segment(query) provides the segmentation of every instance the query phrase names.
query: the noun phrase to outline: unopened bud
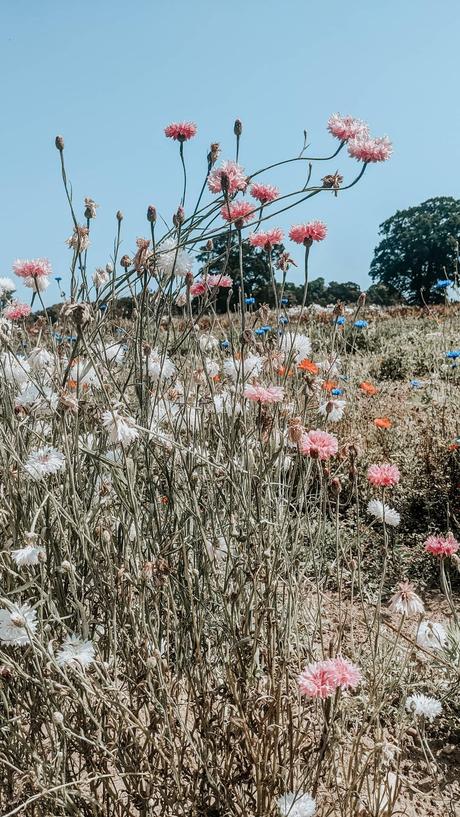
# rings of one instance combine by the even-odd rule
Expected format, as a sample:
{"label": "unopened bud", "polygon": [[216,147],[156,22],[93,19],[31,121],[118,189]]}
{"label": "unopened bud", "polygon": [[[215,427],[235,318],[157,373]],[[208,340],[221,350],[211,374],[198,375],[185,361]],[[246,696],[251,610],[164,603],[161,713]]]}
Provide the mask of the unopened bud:
{"label": "unopened bud", "polygon": [[183,223],[185,219],[185,212],[183,207],[179,206],[176,212],[173,217],[173,223],[176,228],[179,228]]}
{"label": "unopened bud", "polygon": [[220,178],[221,182],[221,188],[223,193],[224,191],[224,194],[228,193],[229,187],[229,179],[228,175],[224,172],[222,171]]}
{"label": "unopened bud", "polygon": [[210,150],[207,157],[209,165],[213,166],[217,160],[220,153],[220,148],[219,143],[212,143],[210,147]]}
{"label": "unopened bud", "polygon": [[239,137],[242,133],[242,127],[243,129],[242,123],[240,119],[236,119],[234,125],[234,134]]}
{"label": "unopened bud", "polygon": [[154,224],[156,222],[157,216],[156,208],[152,205],[149,205],[148,209],[147,210],[147,219],[149,222]]}
{"label": "unopened bud", "polygon": [[193,284],[193,274],[192,272],[188,272],[185,277],[185,282],[188,288],[189,287]]}
{"label": "unopened bud", "polygon": [[366,300],[366,294],[365,292],[361,292],[358,298],[358,300],[357,302],[359,306],[363,306],[365,304]]}
{"label": "unopened bud", "polygon": [[341,482],[339,478],[337,477],[336,477],[331,480],[331,487],[334,492],[334,493],[338,494],[341,492],[342,488]]}
{"label": "unopened bud", "polygon": [[124,217],[122,211],[120,210],[118,210],[116,214],[116,219],[120,222],[122,221]]}
{"label": "unopened bud", "polygon": [[205,249],[207,252],[211,252],[212,251],[214,247],[213,240],[211,239],[209,239],[206,244]]}
{"label": "unopened bud", "polygon": [[131,264],[131,260],[129,256],[127,255],[123,255],[120,261],[120,265],[125,269],[127,269]]}
{"label": "unopened bud", "polygon": [[61,152],[64,150],[64,139],[62,136],[58,135],[55,139],[55,145],[57,149]]}

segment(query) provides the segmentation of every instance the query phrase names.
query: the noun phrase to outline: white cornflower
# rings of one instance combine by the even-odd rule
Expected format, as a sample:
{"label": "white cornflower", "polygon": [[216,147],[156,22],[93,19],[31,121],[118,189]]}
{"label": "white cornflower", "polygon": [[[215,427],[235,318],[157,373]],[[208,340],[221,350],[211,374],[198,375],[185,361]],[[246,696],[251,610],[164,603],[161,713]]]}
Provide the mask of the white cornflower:
{"label": "white cornflower", "polygon": [[4,277],[0,277],[0,297],[2,297],[15,291],[16,291],[16,286],[14,282],[10,278]]}
{"label": "white cornflower", "polygon": [[431,621],[424,621],[420,623],[417,633],[416,641],[419,646],[431,650],[442,650],[447,644],[447,634],[443,625],[439,623]]}
{"label": "white cornflower", "polygon": [[412,584],[408,582],[400,582],[398,591],[397,591],[390,600],[389,608],[390,612],[408,616],[422,614],[424,613],[424,606],[422,601],[418,595],[415,592]]}
{"label": "white cornflower", "polygon": [[219,342],[217,338],[212,335],[207,333],[200,336],[199,341],[200,348],[204,352],[211,352],[219,346]]}
{"label": "white cornflower", "polygon": [[11,551],[11,556],[14,562],[20,567],[32,565],[37,565],[45,556],[45,551],[43,548],[32,545],[27,545],[25,547]]}
{"label": "white cornflower", "polygon": [[299,793],[287,793],[280,797],[277,802],[278,808],[282,817],[313,817],[316,811],[316,802],[310,795]]}
{"label": "white cornflower", "polygon": [[0,609],[0,641],[7,644],[23,646],[31,642],[31,637],[36,631],[38,624],[36,620],[36,611],[31,608],[27,603],[23,605],[12,605],[12,609]]}
{"label": "white cornflower", "polygon": [[52,355],[44,348],[36,347],[28,354],[28,362],[32,370],[36,372],[39,372],[45,369],[49,369],[52,367],[53,361]]}
{"label": "white cornflower", "polygon": [[21,390],[15,399],[15,407],[27,409],[38,416],[45,417],[55,412],[59,401],[58,395],[49,386],[44,386],[40,389],[34,383],[30,382],[22,386]]}
{"label": "white cornflower", "polygon": [[135,427],[135,419],[131,417],[122,417],[117,410],[114,409],[103,412],[101,418],[103,427],[109,433],[109,444],[115,444],[128,445],[138,438],[139,432]]}
{"label": "white cornflower", "polygon": [[0,377],[2,377],[9,383],[20,385],[28,381],[29,377],[30,367],[28,363],[25,359],[15,356],[9,353],[2,353],[0,356]]}
{"label": "white cornflower", "polygon": [[249,355],[244,359],[243,364],[240,360],[226,359],[223,365],[223,371],[226,376],[234,380],[238,378],[239,373],[244,369],[244,378],[246,379],[250,377],[258,377],[262,370],[264,362],[264,358],[258,355]]}
{"label": "white cornflower", "polygon": [[187,274],[192,272],[193,266],[193,257],[183,250],[177,247],[177,242],[173,239],[166,239],[157,246],[157,263],[159,270],[169,278],[173,274],[180,277],[185,277]]}
{"label": "white cornflower", "polygon": [[216,413],[219,415],[225,414],[229,416],[238,416],[242,411],[241,402],[237,401],[235,403],[235,396],[230,392],[226,391],[214,396],[213,400]]}
{"label": "white cornflower", "polygon": [[219,371],[219,365],[213,360],[209,358],[205,358],[204,367],[207,372],[209,377],[214,377],[218,375]]}
{"label": "white cornflower", "polygon": [[63,454],[56,449],[50,446],[45,447],[33,450],[29,455],[24,467],[31,478],[35,480],[39,480],[48,475],[56,473],[64,467],[65,463],[65,458]]}
{"label": "white cornflower", "polygon": [[152,380],[168,379],[172,377],[176,374],[176,367],[168,357],[162,355],[156,350],[152,350],[147,358],[147,371]]}
{"label": "white cornflower", "polygon": [[95,655],[95,650],[91,640],[83,640],[73,633],[72,635],[66,637],[66,638],[56,656],[57,663],[62,667],[79,665],[83,668],[87,667],[94,661]]}
{"label": "white cornflower", "polygon": [[442,706],[440,701],[432,697],[419,693],[415,693],[407,698],[406,703],[406,710],[412,713],[416,716],[423,717],[430,721],[432,721],[442,713]]}
{"label": "white cornflower", "polygon": [[287,357],[293,354],[293,360],[297,363],[310,356],[312,348],[310,338],[303,334],[299,333],[296,335],[290,332],[286,332],[282,338],[281,344],[281,348],[286,354]]}
{"label": "white cornflower", "polygon": [[94,286],[98,288],[105,284],[109,281],[109,274],[107,270],[102,268],[97,268],[94,273],[92,278]]}
{"label": "white cornflower", "polygon": [[76,382],[80,387],[89,386],[100,388],[101,386],[100,379],[97,372],[90,362],[84,360],[80,360],[72,366],[70,372],[70,379]]}
{"label": "white cornflower", "polygon": [[100,342],[95,347],[96,351],[103,359],[105,363],[107,362],[122,363],[126,355],[127,347],[125,343],[114,343],[105,345]]}
{"label": "white cornflower", "polygon": [[390,526],[395,527],[399,525],[401,517],[399,513],[394,509],[383,503],[379,500],[371,500],[367,506],[368,513],[375,517],[376,520],[382,522],[385,518],[385,523]]}
{"label": "white cornflower", "polygon": [[22,277],[22,282],[26,287],[30,288],[35,292],[42,292],[47,289],[50,284],[50,279],[46,276],[28,276],[23,278]]}
{"label": "white cornflower", "polygon": [[346,404],[346,400],[341,400],[331,399],[320,404],[318,411],[321,416],[325,417],[327,421],[335,422],[340,421],[343,417]]}

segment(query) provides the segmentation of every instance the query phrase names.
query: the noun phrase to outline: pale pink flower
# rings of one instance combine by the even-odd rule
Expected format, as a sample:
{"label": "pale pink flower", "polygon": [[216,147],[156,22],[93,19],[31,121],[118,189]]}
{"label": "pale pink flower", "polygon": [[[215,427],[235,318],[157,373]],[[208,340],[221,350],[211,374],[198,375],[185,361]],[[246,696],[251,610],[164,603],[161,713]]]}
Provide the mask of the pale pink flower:
{"label": "pale pink flower", "polygon": [[[208,180],[208,187],[211,192],[216,193],[220,193],[226,191],[230,197],[239,191],[244,192],[247,187],[248,181],[243,167],[234,161],[230,160],[222,163],[221,167],[211,171]],[[223,176],[224,178],[224,189],[222,185]]]}
{"label": "pale pink flower", "polygon": [[450,556],[456,553],[459,549],[460,545],[450,532],[446,537],[433,535],[428,538],[425,543],[425,551],[433,555],[442,557],[446,556]]}
{"label": "pale pink flower", "polygon": [[249,192],[252,196],[263,204],[269,203],[275,200],[279,197],[279,189],[271,185],[254,183],[251,187]]}
{"label": "pale pink flower", "polygon": [[330,661],[320,661],[308,664],[298,678],[299,689],[301,693],[311,698],[319,698],[324,699],[329,697],[334,693],[336,686],[333,676],[331,672]]}
{"label": "pale pink flower", "polygon": [[337,454],[338,450],[338,441],[336,437],[322,430],[316,429],[303,434],[299,441],[299,450],[301,453],[324,461]]}
{"label": "pale pink flower", "polygon": [[368,135],[369,132],[367,124],[361,120],[348,115],[346,116],[342,116],[337,113],[330,116],[328,123],[327,128],[331,134],[342,141],[347,141],[360,135]]}
{"label": "pale pink flower", "polygon": [[230,288],[233,286],[233,279],[229,276],[218,274],[210,275],[206,278],[206,282],[209,288],[215,287]]}
{"label": "pale pink flower", "polygon": [[363,135],[350,140],[348,143],[348,152],[350,156],[366,163],[373,162],[379,162],[389,160],[393,150],[392,145],[388,137],[373,138],[369,136]]}
{"label": "pale pink flower", "polygon": [[238,226],[242,226],[246,221],[250,221],[254,214],[254,207],[250,202],[243,201],[226,204],[221,208],[221,214],[222,218],[229,222],[233,222]]}
{"label": "pale pink flower", "polygon": [[189,140],[197,134],[197,126],[192,122],[180,122],[178,123],[172,123],[165,127],[164,132],[166,137],[183,142]]}
{"label": "pale pink flower", "polygon": [[41,278],[51,275],[51,265],[48,259],[42,259],[25,260],[16,260],[13,265],[13,270],[16,275],[21,278]]}
{"label": "pale pink flower", "polygon": [[17,301],[13,301],[10,305],[5,308],[3,314],[4,317],[10,320],[18,320],[22,318],[26,317],[31,314],[31,307],[28,305]]}
{"label": "pale pink flower", "polygon": [[207,287],[205,281],[198,281],[191,285],[190,289],[190,293],[192,297],[201,296],[207,291]]}
{"label": "pale pink flower", "polygon": [[315,221],[302,225],[296,225],[292,226],[289,232],[289,237],[295,242],[299,244],[310,244],[314,241],[321,241],[326,237],[327,231],[326,225],[319,221]]}
{"label": "pale pink flower", "polygon": [[397,592],[390,598],[389,608],[390,612],[408,616],[422,614],[424,613],[424,606],[422,601],[419,596],[415,593],[414,586],[409,582],[407,581],[399,583]]}
{"label": "pale pink flower", "polygon": [[281,228],[274,228],[268,231],[251,234],[249,237],[249,241],[252,246],[262,248],[268,250],[273,246],[282,242],[284,234]]}
{"label": "pale pink flower", "polygon": [[276,403],[281,402],[284,398],[285,393],[283,387],[273,386],[268,387],[247,385],[244,390],[244,396],[251,401],[259,403]]}
{"label": "pale pink flower", "polygon": [[338,655],[337,657],[326,662],[329,666],[329,671],[333,680],[334,686],[341,689],[355,688],[360,682],[362,677],[359,669],[351,662]]}
{"label": "pale pink flower", "polygon": [[373,464],[368,468],[367,477],[368,481],[373,485],[379,487],[392,487],[400,482],[400,473],[398,468],[394,465],[384,463],[382,464]]}

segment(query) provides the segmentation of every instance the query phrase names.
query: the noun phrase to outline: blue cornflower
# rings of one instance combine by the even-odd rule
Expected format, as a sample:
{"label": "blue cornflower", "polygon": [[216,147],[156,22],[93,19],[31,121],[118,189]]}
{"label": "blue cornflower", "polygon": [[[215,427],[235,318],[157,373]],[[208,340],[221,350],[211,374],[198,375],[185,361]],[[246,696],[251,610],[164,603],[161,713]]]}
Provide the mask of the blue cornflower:
{"label": "blue cornflower", "polygon": [[452,282],[448,279],[438,279],[434,285],[434,289],[442,290],[446,289],[450,286]]}
{"label": "blue cornflower", "polygon": [[340,388],[335,388],[331,390],[331,394],[334,396],[339,396],[343,394],[344,392],[344,390]]}
{"label": "blue cornflower", "polygon": [[99,309],[101,312],[105,312],[108,308],[108,304],[106,303],[102,303],[99,305]]}
{"label": "blue cornflower", "polygon": [[77,336],[67,336],[66,339],[68,342],[72,342],[73,343],[77,341]]}
{"label": "blue cornflower", "polygon": [[255,297],[251,296],[245,298],[245,302],[247,305],[251,305],[255,304],[256,300]]}
{"label": "blue cornflower", "polygon": [[284,325],[288,323],[289,321],[289,319],[285,316],[280,316],[279,319],[279,323]]}
{"label": "blue cornflower", "polygon": [[230,345],[228,340],[222,340],[220,343],[222,349],[227,349],[229,346]]}
{"label": "blue cornflower", "polygon": [[266,331],[264,327],[261,327],[254,330],[254,333],[259,336],[264,335],[265,335]]}
{"label": "blue cornflower", "polygon": [[338,316],[335,320],[335,322],[336,324],[341,326],[341,325],[345,324],[346,320],[347,319],[343,316]]}
{"label": "blue cornflower", "polygon": [[62,340],[62,335],[60,333],[54,332],[53,333],[53,337],[59,342],[63,341]]}
{"label": "blue cornflower", "polygon": [[289,301],[288,298],[282,298],[281,301],[281,305],[286,306],[284,305],[288,305]]}
{"label": "blue cornflower", "polygon": [[446,353],[446,357],[449,359],[455,360],[460,357],[460,349],[458,350],[452,350]]}
{"label": "blue cornflower", "polygon": [[368,322],[365,320],[364,320],[361,319],[354,322],[354,326],[357,328],[367,328],[368,326]]}
{"label": "blue cornflower", "polygon": [[424,385],[423,381],[416,379],[414,379],[410,381],[410,383],[411,387],[417,389],[422,388]]}
{"label": "blue cornflower", "polygon": [[59,283],[62,281],[62,277],[60,276],[56,276],[55,279],[56,282]]}
{"label": "blue cornflower", "polygon": [[265,332],[270,332],[271,330],[271,326],[267,325],[265,325],[261,327],[264,331]]}

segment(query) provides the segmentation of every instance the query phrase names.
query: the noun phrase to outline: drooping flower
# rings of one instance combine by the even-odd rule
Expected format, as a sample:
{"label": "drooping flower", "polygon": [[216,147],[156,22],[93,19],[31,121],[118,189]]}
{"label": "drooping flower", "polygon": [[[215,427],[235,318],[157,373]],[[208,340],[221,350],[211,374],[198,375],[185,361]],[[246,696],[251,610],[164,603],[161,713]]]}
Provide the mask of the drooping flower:
{"label": "drooping flower", "polygon": [[191,122],[180,122],[176,123],[172,123],[165,127],[164,132],[166,137],[182,142],[189,140],[195,136],[197,132],[197,127],[195,123]]}
{"label": "drooping flower", "polygon": [[440,650],[444,649],[448,642],[446,630],[442,624],[437,622],[427,620],[420,623],[417,632],[416,641],[419,646],[431,650]]}
{"label": "drooping flower", "polygon": [[95,655],[95,650],[91,640],[84,640],[73,634],[66,638],[56,656],[57,663],[62,667],[69,666],[86,668],[94,661]]}
{"label": "drooping flower", "polygon": [[45,555],[45,552],[43,548],[32,545],[26,545],[25,547],[11,551],[11,556],[14,562],[20,567],[32,565],[33,566],[38,564]]}
{"label": "drooping flower", "polygon": [[316,810],[316,801],[308,794],[299,792],[295,793],[290,792],[283,795],[278,799],[277,804],[281,817],[314,817]]}
{"label": "drooping flower", "polygon": [[340,421],[343,417],[346,404],[345,400],[336,400],[329,400],[326,402],[321,403],[318,409],[318,413],[329,421],[334,422]]}
{"label": "drooping flower", "polygon": [[283,401],[285,394],[284,387],[274,386],[267,387],[259,386],[247,385],[244,390],[244,396],[251,401],[259,403],[276,403]]}
{"label": "drooping flower", "polygon": [[90,244],[89,235],[89,229],[85,226],[78,225],[74,227],[73,234],[65,242],[70,248],[75,250],[76,252],[81,253],[88,249]]}
{"label": "drooping flower", "polygon": [[336,455],[338,451],[338,442],[337,438],[327,432],[317,429],[308,432],[302,435],[299,441],[299,450],[301,453],[324,461]]}
{"label": "drooping flower", "polygon": [[24,646],[30,643],[31,637],[36,631],[38,624],[36,611],[27,604],[19,605],[13,604],[11,610],[7,609],[0,609],[0,642],[16,646]]}
{"label": "drooping flower", "polygon": [[41,479],[49,475],[55,474],[65,466],[65,457],[60,451],[50,446],[45,447],[33,450],[29,455],[24,467],[31,478],[36,481]]}
{"label": "drooping flower", "polygon": [[381,464],[373,464],[368,468],[367,477],[368,481],[373,485],[379,487],[392,487],[399,483],[400,477],[399,469],[394,465],[386,463]]}
{"label": "drooping flower", "polygon": [[390,612],[408,616],[424,614],[424,606],[423,602],[415,592],[413,585],[406,581],[399,583],[397,592],[390,598],[389,608]]}
{"label": "drooping flower", "polygon": [[96,288],[99,288],[105,284],[109,281],[109,274],[106,269],[101,268],[97,268],[94,273],[92,279],[94,284]]}
{"label": "drooping flower", "polygon": [[123,417],[116,409],[104,411],[101,416],[102,424],[109,435],[108,439],[110,444],[114,444],[129,445],[138,438],[139,432],[135,427],[135,420],[131,417]]}
{"label": "drooping flower", "polygon": [[249,236],[249,241],[252,246],[268,250],[274,246],[281,243],[284,237],[283,231],[279,228],[274,228],[265,232],[254,233]]}
{"label": "drooping flower", "polygon": [[3,314],[4,317],[10,320],[19,320],[26,317],[30,315],[32,310],[30,306],[26,304],[16,301],[14,301],[4,309]]}
{"label": "drooping flower", "polygon": [[309,223],[301,225],[296,225],[292,226],[289,232],[289,237],[295,242],[299,244],[309,245],[314,241],[322,241],[326,237],[327,231],[327,226],[322,222],[318,221],[314,221]]}
{"label": "drooping flower", "polygon": [[400,514],[392,508],[378,500],[371,500],[367,506],[367,511],[379,521],[387,523],[386,524],[394,527],[398,526],[400,522]]}
{"label": "drooping flower", "polygon": [[253,183],[249,191],[251,196],[259,201],[263,204],[269,203],[275,200],[279,197],[279,189],[272,185]]}
{"label": "drooping flower", "polygon": [[208,187],[211,192],[216,193],[226,192],[230,197],[240,191],[243,192],[246,190],[248,183],[244,168],[235,161],[230,160],[223,162],[221,166],[211,171],[208,180]]}
{"label": "drooping flower", "polygon": [[387,136],[376,138],[371,137],[367,135],[360,135],[348,141],[348,152],[351,157],[367,163],[374,162],[381,162],[389,159],[393,151],[392,144]]}
{"label": "drooping flower", "polygon": [[336,689],[336,685],[332,676],[329,659],[308,664],[298,678],[298,683],[300,692],[310,698],[319,698],[324,699],[330,697]]}
{"label": "drooping flower", "polygon": [[367,135],[369,131],[367,124],[363,121],[349,115],[343,116],[337,113],[331,115],[328,121],[327,128],[332,135],[342,141],[347,141],[360,135]]}
{"label": "drooping flower", "polygon": [[415,693],[407,698],[406,703],[406,710],[412,713],[417,717],[422,717],[430,721],[432,721],[442,713],[442,706],[440,701],[432,697],[419,693]]}
{"label": "drooping flower", "polygon": [[224,220],[234,223],[238,227],[242,226],[253,218],[255,212],[252,203],[245,201],[239,201],[237,202],[231,202],[224,205],[221,209],[221,215]]}
{"label": "drooping flower", "polygon": [[426,540],[424,545],[425,551],[433,555],[442,557],[454,555],[459,550],[460,545],[450,532],[446,537],[437,535],[432,535]]}

